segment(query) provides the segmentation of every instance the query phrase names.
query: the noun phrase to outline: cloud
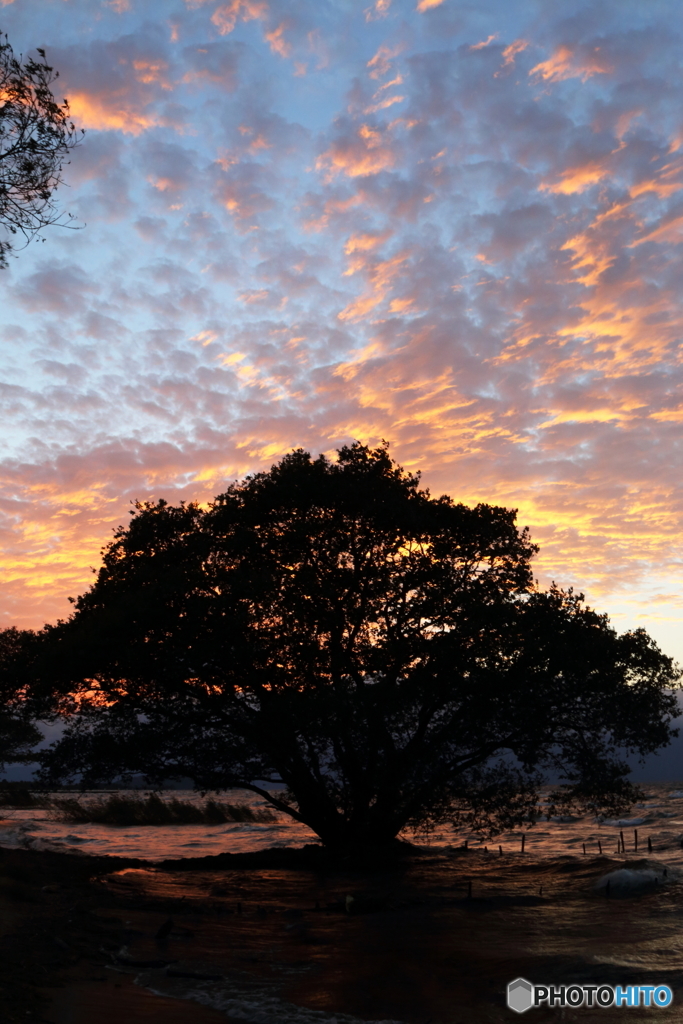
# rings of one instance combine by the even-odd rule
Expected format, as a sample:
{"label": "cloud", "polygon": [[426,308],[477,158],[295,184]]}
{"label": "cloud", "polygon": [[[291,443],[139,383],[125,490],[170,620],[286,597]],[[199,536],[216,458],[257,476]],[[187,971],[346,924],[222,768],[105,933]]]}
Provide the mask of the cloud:
{"label": "cloud", "polygon": [[646,595],[676,593],[683,514],[680,457],[682,408],[680,251],[683,229],[679,45],[671,29],[673,2],[633,9],[613,0],[569,12],[550,6],[539,22],[535,3],[463,5],[370,2],[352,11],[331,5],[187,0],[173,11],[174,37],[164,15],[135,3],[125,12],[78,0],[71,20],[56,16],[62,7],[26,0],[3,9],[12,40],[28,49],[26,22],[42,13],[60,83],[92,130],[74,153],[59,198],[88,225],[82,232],[45,231],[46,243],[26,248],[2,278],[0,406],[5,427],[0,444],[0,539],[11,576],[3,597],[5,620],[35,625],[68,611],[64,598],[86,587],[100,548],[136,497],[211,498],[229,480],[268,466],[294,446],[329,452],[355,438],[374,444],[385,436],[402,465],[421,470],[432,492],[515,507],[542,547],[537,575],[586,589],[600,605],[649,609]]}
{"label": "cloud", "polygon": [[290,57],[292,49],[291,44],[286,41],[284,37],[284,32],[287,27],[287,22],[281,22],[276,28],[269,32],[264,33],[264,37],[269,44],[271,51],[284,58]]}
{"label": "cloud", "polygon": [[369,72],[370,78],[377,79],[383,77],[391,70],[393,59],[400,54],[404,47],[400,44],[393,46],[382,44],[374,55],[367,63],[368,68],[373,69]]}
{"label": "cloud", "polygon": [[388,15],[391,4],[391,0],[376,0],[373,6],[366,9],[364,13],[366,21],[371,21],[384,18]]}
{"label": "cloud", "polygon": [[387,131],[364,122],[357,126],[345,119],[339,119],[337,135],[331,146],[316,159],[316,168],[325,172],[329,181],[337,174],[342,173],[350,177],[356,177],[372,175],[393,167],[395,162],[395,154]]}
{"label": "cloud", "polygon": [[584,82],[593,76],[599,74],[609,74],[615,69],[604,56],[601,47],[596,46],[589,50],[585,48],[575,51],[567,46],[559,46],[547,60],[537,64],[529,71],[529,75],[533,75],[547,82],[557,82],[577,77]]}
{"label": "cloud", "polygon": [[243,161],[226,170],[214,169],[214,194],[223,207],[238,223],[245,224],[247,220],[252,224],[258,220],[260,215],[268,213],[275,206],[275,201],[269,191],[270,176],[260,164]]}
{"label": "cloud", "polygon": [[498,33],[494,33],[489,35],[486,39],[475,44],[470,47],[471,50],[479,50],[488,47],[492,42],[498,38]]}
{"label": "cloud", "polygon": [[417,12],[421,13],[439,6],[445,1],[443,0],[419,0],[416,9]]}
{"label": "cloud", "polygon": [[505,70],[514,67],[516,56],[524,51],[529,45],[528,41],[523,39],[518,39],[504,48],[502,54],[504,61],[501,69],[496,72],[496,77],[500,76]]}
{"label": "cloud", "polygon": [[99,290],[98,284],[77,265],[55,264],[50,261],[44,263],[35,273],[24,279],[17,291],[17,299],[29,311],[44,312],[59,316],[69,316],[78,310],[83,311],[87,308],[88,297]]}
{"label": "cloud", "polygon": [[211,21],[216,27],[222,36],[233,32],[238,21],[264,20],[268,13],[268,4],[262,0],[231,0],[230,3],[217,7],[211,17]]}
{"label": "cloud", "polygon": [[95,39],[84,45],[51,49],[50,58],[60,68],[61,84],[68,96],[72,117],[80,127],[105,131],[117,131],[136,136],[156,126],[170,122],[168,100],[174,88],[174,74],[166,47],[158,31],[149,31],[109,41]]}
{"label": "cloud", "polygon": [[170,205],[181,200],[184,192],[193,185],[196,185],[198,174],[192,151],[173,143],[163,142],[159,140],[149,140],[139,153],[139,157],[144,163],[147,181]]}
{"label": "cloud", "polygon": [[239,56],[240,52],[238,48],[228,42],[205,42],[201,45],[186,47],[183,52],[184,61],[187,69],[183,76],[183,82],[201,85],[207,82],[216,85],[228,92],[233,92],[237,86],[238,82]]}
{"label": "cloud", "polygon": [[355,257],[346,273],[354,273],[362,269],[367,279],[367,289],[363,295],[348,305],[337,314],[342,321],[355,321],[363,319],[375,311],[391,290],[397,277],[402,271],[407,257],[407,253],[399,253],[386,260],[371,260],[361,257]]}

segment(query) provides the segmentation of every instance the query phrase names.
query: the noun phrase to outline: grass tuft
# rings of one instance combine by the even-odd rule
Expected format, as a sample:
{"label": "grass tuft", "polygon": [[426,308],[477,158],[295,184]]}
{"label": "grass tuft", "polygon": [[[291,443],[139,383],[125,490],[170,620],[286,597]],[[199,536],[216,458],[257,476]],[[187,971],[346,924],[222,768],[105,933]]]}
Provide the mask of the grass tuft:
{"label": "grass tuft", "polygon": [[157,826],[187,824],[215,825],[236,822],[269,823],[278,819],[269,809],[254,809],[245,804],[232,804],[210,799],[199,805],[175,798],[165,800],[155,793],[147,796],[113,794],[108,797],[82,802],[74,797],[53,798],[50,805],[62,821],[79,824],[91,823],[124,826]]}

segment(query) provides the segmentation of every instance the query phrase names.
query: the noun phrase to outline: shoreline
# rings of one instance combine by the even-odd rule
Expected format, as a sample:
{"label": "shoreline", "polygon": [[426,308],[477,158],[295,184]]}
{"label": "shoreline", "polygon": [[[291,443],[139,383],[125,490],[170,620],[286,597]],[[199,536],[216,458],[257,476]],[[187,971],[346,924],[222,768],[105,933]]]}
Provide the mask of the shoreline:
{"label": "shoreline", "polygon": [[[505,1001],[506,983],[521,975],[536,983],[647,983],[655,975],[676,990],[671,1009],[657,1011],[661,1021],[678,1019],[677,1004],[683,997],[683,975],[677,966],[678,907],[683,893],[681,881],[630,899],[607,899],[593,891],[596,880],[610,870],[646,865],[646,860],[565,857],[546,860],[514,854],[503,856],[460,850],[449,853],[407,849],[388,863],[342,863],[315,846],[153,863],[135,859],[0,848],[2,1020],[10,1024],[28,1019],[49,1024],[118,1024],[122,1020],[152,1024],[212,1024],[236,1021],[330,1021],[340,1013],[360,1021],[395,1021],[412,1024],[474,1024],[511,1020]],[[603,1021],[613,1011],[565,1010],[564,1021]],[[558,1012],[538,1008],[534,1021],[558,1021]],[[670,961],[658,954],[649,957],[642,950],[672,948]],[[629,1010],[629,1021],[648,1011]]]}

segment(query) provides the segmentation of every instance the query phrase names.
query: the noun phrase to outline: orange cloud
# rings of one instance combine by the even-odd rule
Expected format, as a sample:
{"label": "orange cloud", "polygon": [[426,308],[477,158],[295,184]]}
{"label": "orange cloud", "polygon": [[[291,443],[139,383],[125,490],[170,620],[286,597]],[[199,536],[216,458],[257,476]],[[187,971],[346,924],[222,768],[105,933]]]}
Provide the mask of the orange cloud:
{"label": "orange cloud", "polygon": [[395,85],[399,85],[403,83],[403,78],[399,73],[396,77],[389,81],[384,83],[378,88],[373,97],[373,98],[377,98],[383,91]]}
{"label": "orange cloud", "polygon": [[528,41],[522,39],[518,39],[504,49],[502,54],[504,61],[501,71],[496,72],[494,77],[499,77],[504,69],[514,66],[515,58],[517,54],[524,51],[529,45]]}
{"label": "orange cloud", "polygon": [[[244,475],[251,463],[239,453],[226,457],[226,451],[207,452],[198,459],[169,444],[144,446],[135,453],[112,443],[94,451],[59,458],[39,466],[5,464],[0,470],[0,485],[11,493],[21,493],[21,517],[0,518],[0,555],[3,567],[3,594],[5,603],[0,624],[36,628],[70,612],[67,596],[82,593],[92,582],[92,567],[99,565],[101,546],[111,538],[112,528],[127,521],[131,498],[154,498],[159,492],[197,498],[200,502],[209,500],[225,480]],[[194,482],[189,489],[184,482],[189,471]]]}
{"label": "orange cloud", "polygon": [[541,430],[564,423],[627,423],[634,419],[633,413],[644,408],[643,403],[627,403],[618,407],[608,406],[589,408],[581,408],[565,409],[554,413],[551,418],[538,424],[537,429]]}
{"label": "orange cloud", "polygon": [[401,253],[391,259],[372,263],[367,263],[364,257],[359,257],[353,261],[347,273],[354,273],[361,269],[367,269],[368,288],[362,296],[348,305],[338,314],[338,318],[343,321],[355,322],[364,318],[376,309],[383,301],[403,267],[403,265],[408,257],[408,253]]}
{"label": "orange cloud", "polygon": [[386,17],[388,13],[391,4],[391,0],[375,0],[374,6],[365,10],[365,17],[366,21],[371,21],[380,18]]}
{"label": "orange cloud", "polygon": [[683,422],[683,407],[676,407],[678,408],[658,411],[651,414],[650,418],[657,421],[674,422],[679,423]]}
{"label": "orange cloud", "polygon": [[638,246],[648,242],[672,242],[675,244],[683,240],[683,215],[668,220],[659,226],[633,242],[630,247]]}
{"label": "orange cloud", "polygon": [[376,248],[390,237],[391,231],[386,231],[383,233],[366,233],[354,235],[349,238],[344,247],[344,252],[348,255],[358,252],[369,252]]}
{"label": "orange cloud", "polygon": [[350,137],[339,140],[316,159],[316,169],[327,171],[328,180],[340,172],[350,177],[356,177],[374,174],[394,167],[395,157],[391,147],[386,143],[381,131],[363,123]]}
{"label": "orange cloud", "polygon": [[392,66],[391,62],[404,48],[401,44],[393,47],[382,45],[371,59],[367,63],[367,67],[373,69],[369,73],[371,78],[376,79],[381,78],[390,71]]}
{"label": "orange cloud", "polygon": [[615,69],[607,63],[601,52],[600,47],[595,47],[591,52],[578,54],[567,46],[560,46],[547,60],[538,64],[530,70],[529,75],[534,75],[548,82],[556,82],[577,77],[581,78],[584,82],[594,75],[610,73]]}
{"label": "orange cloud", "polygon": [[218,340],[218,336],[216,332],[211,330],[203,330],[189,339],[192,341],[199,341],[203,347],[210,345],[214,341]]}
{"label": "orange cloud", "polygon": [[496,39],[498,38],[498,33],[490,35],[484,40],[470,46],[469,49],[474,51],[486,48]]}
{"label": "orange cloud", "polygon": [[383,100],[366,108],[364,112],[366,113],[374,113],[380,110],[388,108],[397,103],[403,102],[405,100],[405,96],[394,96]]}
{"label": "orange cloud", "polygon": [[416,9],[417,12],[422,13],[430,9],[440,6],[445,0],[419,0]]}
{"label": "orange cloud", "polygon": [[397,298],[391,301],[388,308],[389,312],[400,315],[407,313],[414,313],[416,300],[415,297],[406,297],[402,298]]}
{"label": "orange cloud", "polygon": [[562,171],[558,180],[554,183],[541,183],[539,187],[542,191],[568,195],[579,193],[608,177],[611,172],[599,162],[591,162],[580,166],[567,168]]}
{"label": "orange cloud", "polygon": [[127,134],[136,135],[160,123],[157,115],[138,109],[122,95],[117,103],[116,95],[104,97],[70,90],[69,98],[70,112],[77,124],[87,129],[108,130],[119,130]]}
{"label": "orange cloud", "polygon": [[133,60],[132,65],[136,73],[135,78],[140,82],[145,84],[156,83],[160,84],[162,88],[169,90],[173,87],[167,76],[168,66],[167,62],[163,61],[152,61],[145,59]]}

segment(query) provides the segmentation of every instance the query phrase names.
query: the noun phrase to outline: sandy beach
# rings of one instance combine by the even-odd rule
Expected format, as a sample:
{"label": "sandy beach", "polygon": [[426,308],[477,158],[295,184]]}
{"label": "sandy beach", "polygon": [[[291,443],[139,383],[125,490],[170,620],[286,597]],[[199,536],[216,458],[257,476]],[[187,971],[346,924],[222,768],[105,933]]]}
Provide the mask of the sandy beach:
{"label": "sandy beach", "polygon": [[[660,1020],[678,1020],[677,1000],[683,997],[680,926],[683,905],[682,883],[654,887],[632,898],[609,898],[593,889],[596,880],[614,868],[645,869],[651,861],[585,857],[542,859],[518,854],[412,851],[387,863],[354,864],[335,862],[315,847],[149,864],[143,862],[25,850],[0,850],[2,1022],[37,1021],[52,1024],[108,1024],[123,1021],[180,1024],[243,1021],[276,1024],[295,1022],[397,1021],[406,1024],[475,1024],[518,1019],[505,1005],[506,983],[520,975],[536,983],[668,984],[675,992],[672,1007],[656,1011]],[[532,1021],[636,1020],[654,1011],[643,1009],[537,1009],[530,1012]]]}

